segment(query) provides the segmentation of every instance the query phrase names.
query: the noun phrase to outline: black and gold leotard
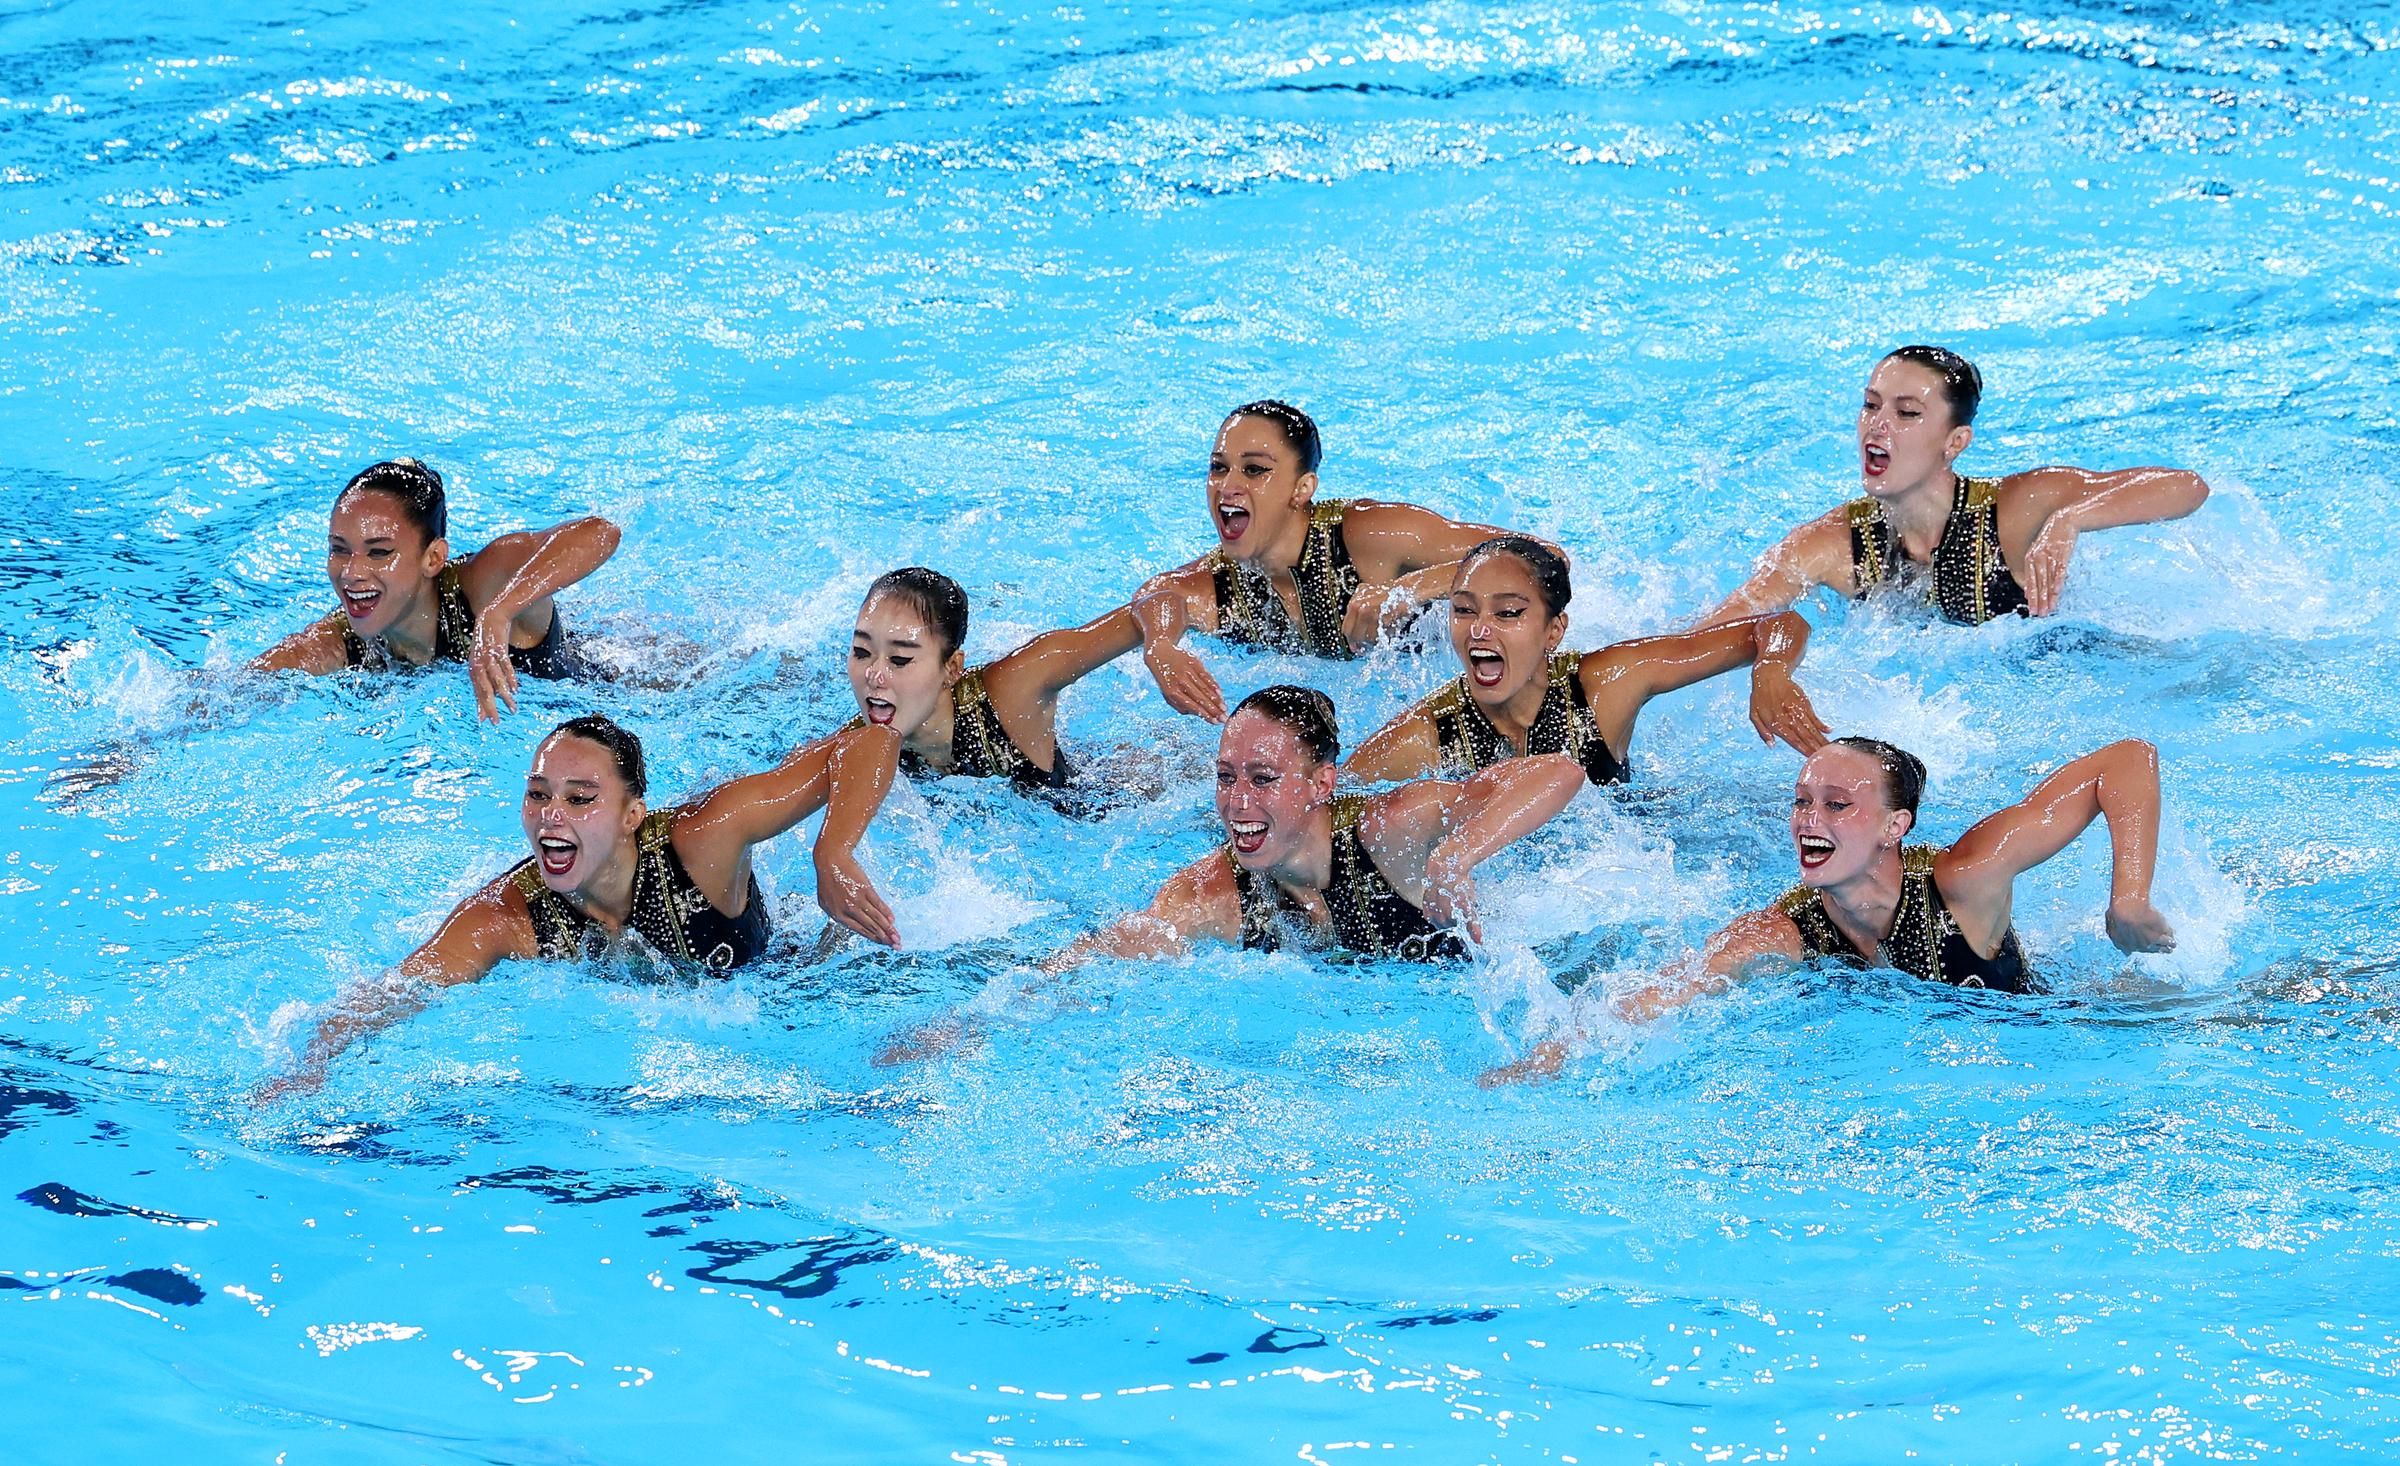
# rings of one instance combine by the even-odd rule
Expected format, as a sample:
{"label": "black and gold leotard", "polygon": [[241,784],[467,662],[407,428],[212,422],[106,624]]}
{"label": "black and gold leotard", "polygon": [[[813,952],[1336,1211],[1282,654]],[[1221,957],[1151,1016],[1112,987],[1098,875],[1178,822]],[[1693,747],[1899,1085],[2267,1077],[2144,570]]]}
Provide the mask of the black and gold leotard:
{"label": "black and gold leotard", "polygon": [[[1464,946],[1453,933],[1435,927],[1421,911],[1398,893],[1372,861],[1356,828],[1368,802],[1367,796],[1344,795],[1333,800],[1332,876],[1324,893],[1336,946],[1369,956],[1426,962],[1464,957]],[[1305,907],[1267,876],[1246,870],[1234,858],[1230,845],[1225,852],[1241,905],[1244,949],[1270,951],[1280,950],[1288,923],[1305,931],[1314,929]]]}
{"label": "black and gold leotard", "polygon": [[[1987,959],[1973,949],[1946,908],[1933,872],[1938,850],[1930,846],[1908,846],[1902,850],[1903,874],[1900,899],[1891,927],[1871,960],[1921,978],[1955,985],[2015,993],[2040,990],[2026,962],[2013,926],[2003,933],[1997,953]],[[1871,959],[1854,948],[1834,924],[1819,892],[1802,885],[1779,899],[1776,907],[1800,929],[1804,958],[1812,960],[1829,957],[1863,965]]]}
{"label": "black and gold leotard", "polygon": [[[1592,784],[1624,783],[1630,769],[1600,733],[1579,675],[1582,653],[1562,652],[1550,658],[1548,687],[1526,738],[1525,755],[1567,752],[1583,767]],[[1435,728],[1443,772],[1462,775],[1479,771],[1516,755],[1473,697],[1464,674],[1420,703],[1417,709]]]}
{"label": "black and gold leotard", "polygon": [[[749,877],[742,914],[733,917],[717,910],[691,878],[671,843],[674,810],[652,812],[638,828],[632,907],[627,926],[662,957],[712,971],[725,971],[756,959],[767,946],[773,928],[754,873]],[[535,858],[515,866],[507,877],[527,905],[542,959],[574,960],[597,955],[607,943],[596,921],[544,884]]]}
{"label": "black and gold leotard", "polygon": [[[1998,536],[1996,501],[1998,480],[1955,477],[1953,505],[1931,560],[1931,600],[1944,617],[1959,624],[1978,625],[1999,616],[2027,611],[2027,598],[2003,557]],[[1848,505],[1854,581],[1858,595],[1916,578],[1919,568],[1904,555],[1878,501],[1864,497]]]}
{"label": "black and gold leotard", "polygon": [[[946,771],[937,770],[917,753],[903,749],[899,756],[899,770],[914,778],[953,776],[971,778],[1002,777],[1024,792],[1065,789],[1073,778],[1073,770],[1062,749],[1055,751],[1052,768],[1044,770],[1009,737],[984,685],[982,667],[967,671],[953,687],[952,767]],[[864,727],[865,719],[856,717],[846,728]]]}
{"label": "black and gold leotard", "polygon": [[1301,614],[1296,626],[1285,603],[1264,572],[1251,568],[1218,549],[1209,557],[1218,609],[1218,636],[1230,642],[1345,661],[1356,656],[1343,630],[1344,615],[1361,582],[1344,542],[1342,523],[1349,501],[1330,501],[1313,505],[1302,553],[1293,570]]}
{"label": "black and gold leotard", "polygon": [[[436,579],[437,619],[432,661],[464,663],[473,647],[476,617],[463,585],[461,562],[445,566]],[[512,665],[523,675],[552,680],[588,677],[589,667],[567,639],[562,616],[554,606],[550,626],[539,643],[531,647],[510,647],[508,652]],[[354,628],[346,612],[336,612],[347,665],[375,671],[391,670],[392,658],[382,640],[362,637]]]}

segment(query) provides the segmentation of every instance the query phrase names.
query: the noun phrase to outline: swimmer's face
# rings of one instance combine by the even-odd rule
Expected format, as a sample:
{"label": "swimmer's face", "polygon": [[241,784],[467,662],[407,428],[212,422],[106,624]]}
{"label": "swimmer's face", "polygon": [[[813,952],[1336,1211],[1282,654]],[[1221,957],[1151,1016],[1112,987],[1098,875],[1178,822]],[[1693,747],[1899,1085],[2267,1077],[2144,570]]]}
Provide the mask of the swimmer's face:
{"label": "swimmer's face", "polygon": [[1227,832],[1234,859],[1247,870],[1267,870],[1291,861],[1303,854],[1315,808],[1331,798],[1337,771],[1333,764],[1313,761],[1298,736],[1278,721],[1253,709],[1237,712],[1224,727],[1216,767],[1216,811]]}
{"label": "swimmer's face", "polygon": [[329,526],[327,572],[344,610],[361,636],[379,636],[414,608],[426,587],[448,563],[447,541],[428,541],[403,511],[400,501],[389,493],[371,489],[347,492],[336,501]]}
{"label": "swimmer's face", "polygon": [[611,751],[596,742],[569,734],[555,734],[538,749],[527,778],[521,810],[522,825],[535,854],[541,877],[550,889],[564,895],[587,891],[618,855],[629,848],[647,807],[626,785]]}
{"label": "swimmer's face", "polygon": [[1865,390],[1857,428],[1863,489],[1870,495],[1889,497],[1937,479],[1946,481],[1953,462],[1972,440],[1972,428],[1954,424],[1940,375],[1924,365],[1901,359],[1887,359],[1876,367]]}
{"label": "swimmer's face", "polygon": [[893,727],[906,739],[926,722],[963,672],[963,651],[955,648],[944,651],[942,633],[928,617],[905,597],[884,594],[869,596],[856,621],[848,666],[850,682],[862,714],[874,724]]}
{"label": "swimmer's face", "polygon": [[1813,888],[1833,887],[1870,871],[1890,851],[1896,849],[1913,823],[1913,816],[1885,805],[1881,766],[1873,754],[1832,743],[1807,759],[1796,782],[1791,817],[1791,831],[1804,885]]}
{"label": "swimmer's face", "polygon": [[1299,456],[1276,424],[1262,417],[1235,415],[1223,423],[1210,453],[1207,482],[1210,508],[1223,550],[1238,559],[1253,560],[1265,552],[1313,498],[1318,476],[1302,470]]}
{"label": "swimmer's face", "polygon": [[1469,693],[1482,706],[1497,707],[1546,676],[1548,656],[1556,650],[1567,627],[1567,615],[1549,616],[1532,568],[1513,553],[1489,553],[1470,561],[1456,581],[1451,597],[1451,642],[1466,673]]}

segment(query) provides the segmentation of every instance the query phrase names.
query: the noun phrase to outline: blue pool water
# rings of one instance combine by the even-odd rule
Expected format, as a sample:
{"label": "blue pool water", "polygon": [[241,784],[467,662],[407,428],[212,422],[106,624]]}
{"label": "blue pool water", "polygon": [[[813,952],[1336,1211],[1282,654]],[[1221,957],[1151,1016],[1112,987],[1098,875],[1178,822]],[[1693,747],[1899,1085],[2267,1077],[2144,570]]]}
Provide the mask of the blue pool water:
{"label": "blue pool water", "polygon": [[[2400,753],[2392,611],[2400,21],[2389,5],[1518,5],[683,7],[46,4],[0,3],[0,818],[0,1386],[11,1461],[213,1461],[1886,1460],[2381,1460],[2400,1433]],[[1563,1083],[1487,1095],[1471,1079],[1578,1012],[1786,885],[1789,752],[1756,745],[1734,683],[1668,697],[1642,721],[1629,794],[1591,797],[1491,876],[1491,954],[1467,971],[1224,954],[1094,971],[1080,1011],[1007,1010],[987,1051],[908,1073],[870,1067],[874,1045],[1146,892],[1207,843],[1207,728],[1170,716],[1131,663],[1069,697],[1070,744],[1167,787],[1090,824],[981,788],[897,792],[866,847],[909,945],[803,961],[818,923],[799,839],[761,858],[788,948],[725,985],[656,990],[561,966],[506,971],[370,1045],[317,1098],[257,1112],[245,1100],[332,993],[395,962],[450,903],[518,855],[514,790],[539,729],[605,706],[645,735],[662,791],[757,766],[848,714],[838,651],[865,580],[907,560],[950,568],[975,595],[974,656],[1103,607],[1204,543],[1198,466],[1225,406],[1284,394],[1324,422],[1327,494],[1397,496],[1558,536],[1579,557],[1573,645],[1672,626],[1729,588],[1750,556],[1853,483],[1852,404],[1875,355],[1916,338],[1967,350],[1991,383],[1969,466],[2188,464],[2217,490],[2192,520],[2085,540],[2061,617],[1962,633],[1823,604],[1805,678],[1830,720],[1918,748],[1935,770],[1927,828],[1946,837],[2075,753],[2130,733],[2162,747],[2169,814],[2159,894],[2183,949],[2129,962],[2099,932],[2105,856],[2094,838],[2020,886],[2020,925],[2061,993],[2019,1000],[1818,974],[1763,981],[1644,1033],[1606,1024]],[[445,470],[461,543],[595,508],[626,526],[626,549],[568,603],[640,685],[529,688],[517,717],[484,729],[459,676],[261,686],[231,669],[328,602],[317,552],[331,489],[360,464],[405,451]],[[1231,689],[1296,675],[1335,692],[1353,741],[1447,673],[1440,657],[1309,665],[1209,651]],[[68,805],[44,782],[125,739],[150,750],[126,781]]]}

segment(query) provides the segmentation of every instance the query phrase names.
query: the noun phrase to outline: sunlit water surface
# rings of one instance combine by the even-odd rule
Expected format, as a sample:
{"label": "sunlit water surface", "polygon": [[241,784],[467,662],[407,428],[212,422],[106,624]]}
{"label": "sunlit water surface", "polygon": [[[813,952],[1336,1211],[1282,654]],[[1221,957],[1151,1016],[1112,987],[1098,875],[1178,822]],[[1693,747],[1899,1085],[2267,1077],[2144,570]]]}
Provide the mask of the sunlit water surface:
{"label": "sunlit water surface", "polygon": [[[2391,629],[2399,23],[2385,5],[1842,6],[1105,8],[5,5],[0,14],[0,812],[0,1379],[13,1459],[234,1461],[1465,1460],[2378,1459],[2400,1431],[2400,986],[2394,983],[2400,660]],[[641,731],[663,792],[757,766],[846,716],[839,647],[866,578],[895,562],[948,567],[975,596],[974,655],[1103,608],[1204,542],[1198,466],[1226,405],[1275,393],[1322,417],[1328,494],[1397,496],[1558,536],[1578,555],[1574,645],[1672,626],[1730,586],[1751,554],[1854,483],[1851,406],[1876,353],[1917,338],[1970,351],[1992,384],[1969,465],[2185,463],[2217,487],[2193,520],[2085,540],[2062,616],[1965,632],[1824,604],[1805,677],[1829,719],[1921,750],[1942,838],[2078,752],[2132,732],[2161,745],[2169,810],[2160,892],[2183,950],[2128,963],[2103,938],[2098,838],[2022,883],[2019,923],[2059,994],[2022,1000],[1824,973],[1764,981],[1643,1033],[1606,1023],[1563,1083],[1487,1096],[1471,1078],[1787,884],[1788,751],[1757,745],[1734,682],[1665,699],[1640,726],[1632,791],[1592,797],[1493,873],[1490,953],[1468,971],[1225,954],[1095,971],[1073,1012],[1005,1005],[988,1049],[910,1073],[872,1068],[875,1044],[1146,892],[1207,844],[1207,728],[1169,715],[1130,663],[1068,699],[1070,743],[1164,788],[1082,823],[989,789],[900,790],[867,844],[909,947],[808,960],[819,925],[801,839],[761,857],[783,944],[735,981],[686,991],[570,967],[511,968],[372,1044],[315,1099],[257,1112],[246,1101],[327,996],[399,958],[448,904],[517,856],[513,791],[540,728],[602,707]],[[405,451],[450,473],[460,543],[598,508],[627,527],[625,551],[567,603],[639,685],[529,688],[517,717],[484,729],[457,674],[260,686],[231,669],[328,602],[316,549],[332,487],[362,463]],[[1334,691],[1353,741],[1445,675],[1439,656],[1320,666],[1209,652],[1231,690],[1298,676]],[[131,778],[69,805],[44,781],[124,739],[148,750]]]}

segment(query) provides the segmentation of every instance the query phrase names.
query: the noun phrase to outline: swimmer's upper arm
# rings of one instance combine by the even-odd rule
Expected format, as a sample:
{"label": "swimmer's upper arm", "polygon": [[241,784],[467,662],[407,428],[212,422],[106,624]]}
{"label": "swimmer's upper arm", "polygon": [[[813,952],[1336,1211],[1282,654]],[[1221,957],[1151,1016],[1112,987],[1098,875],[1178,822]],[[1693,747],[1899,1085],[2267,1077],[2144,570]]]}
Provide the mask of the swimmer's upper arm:
{"label": "swimmer's upper arm", "polygon": [[296,671],[314,675],[323,675],[342,670],[348,663],[341,629],[342,613],[336,610],[304,629],[289,635],[248,664],[250,670],[260,672]]}
{"label": "swimmer's upper arm", "polygon": [[1207,555],[1176,569],[1160,573],[1142,584],[1129,607],[1141,627],[1154,630],[1160,626],[1160,612],[1170,609],[1180,613],[1181,624],[1212,635],[1218,627],[1219,610],[1213,569]]}
{"label": "swimmer's upper arm", "polygon": [[1935,878],[1949,904],[2006,910],[2014,879],[2064,850],[2097,818],[2106,813],[2111,819],[2112,852],[2121,867],[2130,859],[2138,865],[2144,890],[2155,844],[2159,789],[2156,747],[2145,741],[2128,739],[2076,758],[2040,782],[2025,798],[1980,820],[1936,858]]}
{"label": "swimmer's upper arm", "polygon": [[1343,767],[1344,774],[1363,782],[1395,782],[1413,779],[1433,771],[1438,765],[1440,756],[1438,736],[1430,718],[1419,708],[1413,707],[1402,712],[1368,738],[1352,754]]}
{"label": "swimmer's upper arm", "polygon": [[897,765],[901,737],[890,727],[864,723],[803,744],[773,768],[726,781],[678,809],[673,834],[679,853],[690,851],[708,858],[728,858],[783,833],[829,804],[828,834],[845,812],[861,834],[890,787]]}
{"label": "swimmer's upper arm", "polygon": [[1055,630],[1039,635],[983,668],[983,684],[1013,738],[1018,732],[1012,721],[1048,708],[1063,690],[1109,662],[1142,645],[1141,627],[1130,603],[1079,626]]}
{"label": "swimmer's upper arm", "polygon": [[533,958],[539,953],[529,914],[521,897],[504,877],[485,886],[454,909],[436,933],[398,966],[399,974],[444,987],[479,980],[502,960]]}
{"label": "swimmer's upper arm", "polygon": [[1194,939],[1205,937],[1239,943],[1242,933],[1239,900],[1224,853],[1213,850],[1170,878],[1142,911],[1127,914],[1070,944],[1040,964],[1041,970],[1055,975],[1104,956],[1135,960],[1182,954]]}
{"label": "swimmer's upper arm", "polygon": [[[1386,501],[1359,500],[1351,503],[1342,521],[1343,539],[1363,582],[1387,582],[1412,572],[1460,560],[1477,544],[1512,531],[1489,525],[1458,521],[1416,505]],[[1564,558],[1565,552],[1556,545],[1549,545]]]}
{"label": "swimmer's upper arm", "polygon": [[1664,970],[1654,982],[1617,997],[1612,1005],[1627,1021],[1650,1021],[1683,1008],[1699,998],[1723,992],[1734,983],[1771,966],[1802,962],[1804,953],[1797,924],[1780,911],[1769,906],[1737,917],[1711,936],[1700,953]]}
{"label": "swimmer's upper arm", "polygon": [[1789,607],[1817,585],[1831,585],[1846,594],[1853,593],[1847,508],[1842,505],[1792,530],[1757,560],[1747,581],[1696,624],[1701,628]]}

